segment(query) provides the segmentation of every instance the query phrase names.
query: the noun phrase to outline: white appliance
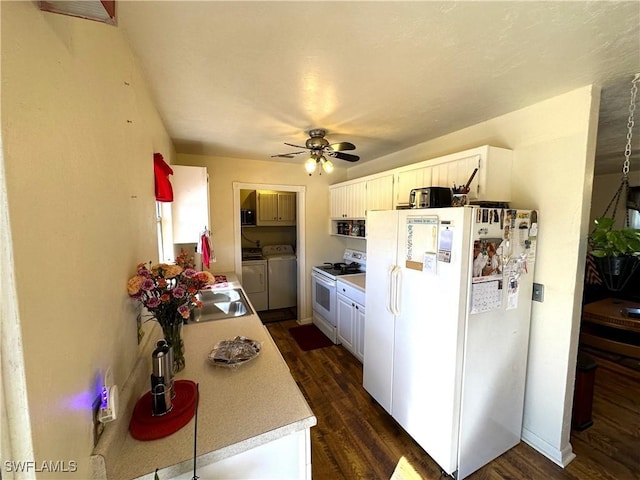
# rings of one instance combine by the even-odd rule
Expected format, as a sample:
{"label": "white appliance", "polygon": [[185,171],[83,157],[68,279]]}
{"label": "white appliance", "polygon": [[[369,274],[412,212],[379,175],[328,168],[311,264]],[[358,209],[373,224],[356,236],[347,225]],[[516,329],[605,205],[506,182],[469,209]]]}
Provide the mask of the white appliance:
{"label": "white appliance", "polygon": [[521,435],[538,213],[531,211],[470,207],[416,210],[373,211],[368,214],[364,370],[364,387],[449,475],[462,479],[517,444]]}
{"label": "white appliance", "polygon": [[292,245],[271,245],[262,247],[262,254],[267,259],[268,281],[268,309],[271,310],[297,306],[297,261]]}
{"label": "white appliance", "polygon": [[259,260],[244,260],[242,263],[242,286],[250,301],[256,311],[261,311],[268,310],[268,284],[267,259],[261,259]]}
{"label": "white appliance", "polygon": [[341,276],[359,274],[363,273],[366,265],[366,256],[365,252],[350,249],[346,249],[343,255],[343,261],[334,263],[327,262],[320,266],[313,266],[312,271],[312,293],[313,323],[330,339],[336,344],[340,343],[337,334],[337,296],[336,279]]}

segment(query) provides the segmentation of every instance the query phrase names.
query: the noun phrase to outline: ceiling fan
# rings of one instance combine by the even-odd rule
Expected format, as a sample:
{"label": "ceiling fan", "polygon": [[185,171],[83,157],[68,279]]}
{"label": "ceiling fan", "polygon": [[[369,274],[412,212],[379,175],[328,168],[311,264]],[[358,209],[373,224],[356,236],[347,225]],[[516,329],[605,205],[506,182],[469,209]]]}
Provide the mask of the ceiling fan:
{"label": "ceiling fan", "polygon": [[325,129],[318,128],[309,130],[309,137],[306,141],[304,146],[297,145],[285,142],[285,145],[301,149],[301,150],[294,152],[272,155],[272,157],[285,158],[294,158],[294,156],[309,151],[310,155],[305,164],[306,171],[311,175],[318,169],[318,164],[326,173],[330,173],[333,169],[333,163],[325,157],[331,157],[336,158],[350,162],[355,162],[359,160],[359,156],[342,152],[345,150],[353,150],[357,147],[352,143],[348,142],[342,142],[331,144],[324,138],[327,133]]}

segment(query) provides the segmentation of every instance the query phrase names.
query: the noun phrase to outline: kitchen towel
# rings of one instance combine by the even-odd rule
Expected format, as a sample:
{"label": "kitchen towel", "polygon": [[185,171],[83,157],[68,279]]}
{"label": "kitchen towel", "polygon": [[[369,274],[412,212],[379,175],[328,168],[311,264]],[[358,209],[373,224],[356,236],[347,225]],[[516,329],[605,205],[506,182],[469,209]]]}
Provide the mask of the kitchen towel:
{"label": "kitchen towel", "polygon": [[162,153],[154,153],[154,165],[155,187],[156,200],[160,202],[173,202],[173,193],[172,186],[167,175],[173,174],[173,170],[169,166],[163,159]]}
{"label": "kitchen towel", "polygon": [[206,268],[210,268],[211,262],[216,262],[215,255],[211,247],[210,238],[211,233],[206,227],[201,234],[200,239],[198,246],[198,253],[201,253],[203,263]]}

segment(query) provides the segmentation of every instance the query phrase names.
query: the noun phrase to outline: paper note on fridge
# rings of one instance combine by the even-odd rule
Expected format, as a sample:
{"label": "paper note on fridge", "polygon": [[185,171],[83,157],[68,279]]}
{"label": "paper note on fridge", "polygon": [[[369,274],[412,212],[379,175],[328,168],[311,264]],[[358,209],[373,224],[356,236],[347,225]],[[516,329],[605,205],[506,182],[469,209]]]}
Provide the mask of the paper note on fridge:
{"label": "paper note on fridge", "polygon": [[406,221],[406,245],[407,245],[405,267],[416,270],[423,270],[424,266],[424,258],[425,252],[436,252],[437,244],[438,217],[434,216],[409,216]]}
{"label": "paper note on fridge", "polygon": [[440,238],[438,250],[438,260],[442,262],[449,263],[451,262],[451,256],[453,240],[453,230],[448,227],[440,231]]}

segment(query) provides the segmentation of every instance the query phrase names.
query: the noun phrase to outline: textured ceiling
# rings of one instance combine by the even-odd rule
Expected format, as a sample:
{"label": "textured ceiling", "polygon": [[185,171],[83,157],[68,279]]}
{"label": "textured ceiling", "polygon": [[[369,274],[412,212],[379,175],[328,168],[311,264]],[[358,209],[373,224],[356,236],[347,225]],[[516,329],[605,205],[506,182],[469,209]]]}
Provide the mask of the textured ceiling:
{"label": "textured ceiling", "polygon": [[[178,152],[290,162],[269,156],[296,150],[282,143],[304,144],[309,128],[327,128],[329,142],[351,141],[364,162],[592,83],[603,87],[596,170],[600,173],[621,171],[624,150],[631,80],[640,69],[640,2],[530,2],[434,2],[321,2],[123,1],[118,3],[118,22],[127,35],[151,85],[155,100]],[[634,132],[634,154],[640,144],[640,132]],[[634,158],[631,169],[640,170],[640,158]]]}

